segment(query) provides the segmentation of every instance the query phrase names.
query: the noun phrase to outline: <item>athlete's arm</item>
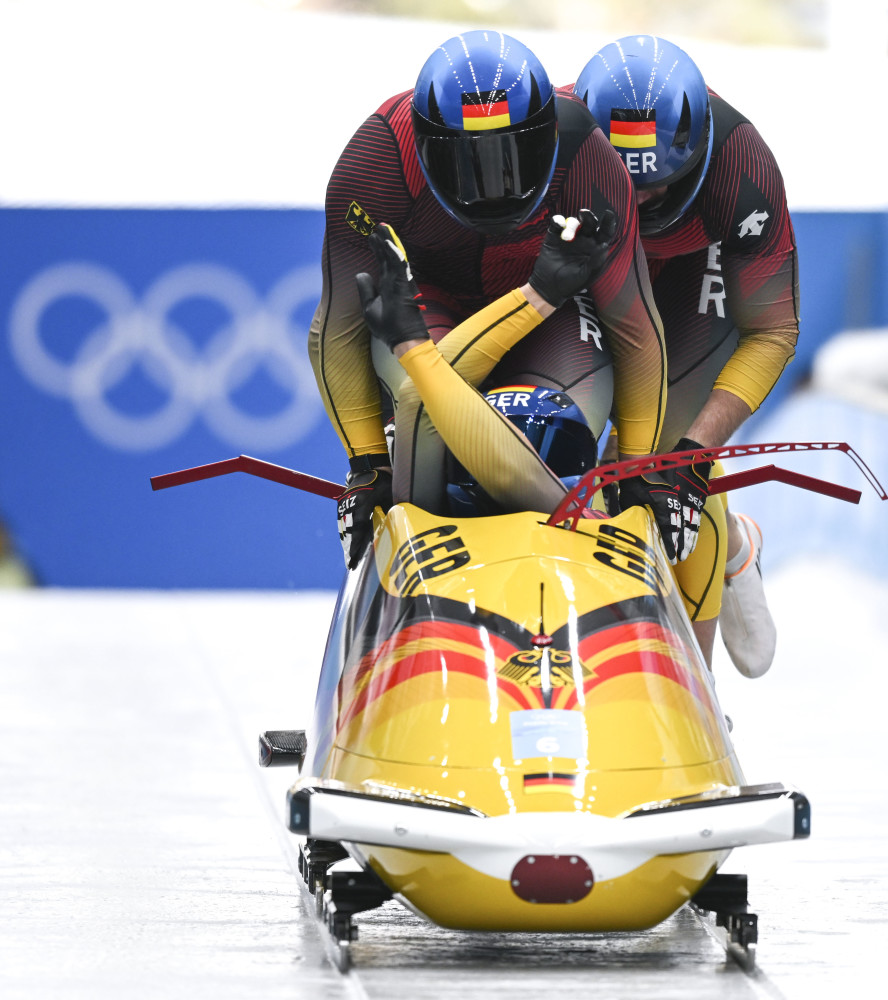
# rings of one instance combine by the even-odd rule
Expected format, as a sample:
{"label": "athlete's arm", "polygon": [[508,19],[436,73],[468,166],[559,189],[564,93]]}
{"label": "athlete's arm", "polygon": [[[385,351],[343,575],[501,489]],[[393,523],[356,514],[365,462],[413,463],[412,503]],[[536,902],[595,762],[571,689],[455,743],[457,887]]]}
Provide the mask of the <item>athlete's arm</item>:
{"label": "athlete's arm", "polygon": [[[539,318],[534,317],[525,327],[524,323],[514,328],[518,336],[512,335],[506,340],[498,341],[496,349],[490,355],[493,364],[500,360],[503,355],[532,329],[555,312],[555,308],[539,295],[528,283],[516,290],[535,311]],[[448,345],[463,344],[468,340],[479,341],[474,332],[488,320],[500,315],[504,306],[504,301],[511,296],[506,296],[492,304],[484,310],[458,326],[448,335],[450,339]],[[399,359],[409,350],[425,342],[425,338],[402,342],[393,348],[394,356]],[[490,330],[495,329],[501,325],[495,322],[490,322]],[[474,380],[469,376],[467,380],[474,384]],[[442,350],[445,346],[443,341],[439,346]]]}
{"label": "athlete's arm", "polygon": [[[565,487],[541,459],[529,441],[500,414],[454,366],[430,338],[423,316],[424,307],[402,243],[392,228],[379,226],[369,241],[379,263],[378,285],[368,273],[357,274],[356,282],[365,318],[373,335],[393,352],[408,375],[441,439],[478,482],[506,510],[553,510],[565,493]],[[480,372],[493,366],[506,352],[551,314],[559,303],[588,282],[590,270],[597,265],[610,234],[610,226],[600,226],[587,216],[575,232],[570,221],[551,222],[528,284],[521,289],[507,293],[456,327],[443,341],[459,345],[453,356],[454,363]]]}
{"label": "athlete's arm", "polygon": [[326,227],[322,257],[323,286],[321,300],[311,324],[308,351],[325,409],[349,457],[386,453],[379,388],[371,360],[369,335],[363,318],[354,280],[355,273],[375,270],[375,260],[366,240],[375,223],[386,221],[397,226],[411,203],[406,189],[398,146],[384,117],[377,113],[366,120],[345,148],[330,178],[325,201]]}
{"label": "athlete's arm", "polygon": [[739,332],[739,344],[714,384],[719,394],[707,405],[713,412],[701,415],[713,425],[720,420],[729,437],[742,421],[743,406],[720,397],[727,394],[742,402],[751,414],[759,407],[794,356],[799,330],[799,293],[796,243],[781,175],[772,153],[751,124],[743,123],[729,135],[714,167],[716,175],[707,184],[705,210],[718,220],[719,231],[724,234],[721,244],[721,266],[727,303]]}
{"label": "athlete's arm", "polygon": [[617,215],[617,231],[611,246],[608,262],[589,288],[599,317],[605,329],[614,362],[614,411],[621,454],[625,457],[653,454],[656,450],[662,425],[666,396],[666,356],[662,325],[652,294],[645,255],[640,240],[634,187],[620,157],[600,129],[596,129],[584,142],[565,182],[565,214],[575,213],[574,201],[578,199],[600,216],[604,205],[610,206]]}
{"label": "athlete's arm", "polygon": [[452,338],[471,347],[471,352],[496,360],[555,310],[528,285],[502,297],[456,328],[436,347],[430,339],[410,340],[394,346],[394,353],[413,382],[434,425],[457,459],[504,511],[534,510],[546,513],[554,510],[565,494],[566,488],[544,463],[527,439],[498,411],[449,363],[440,349]]}
{"label": "athlete's arm", "polygon": [[719,388],[714,388],[700,412],[687,431],[685,437],[697,442],[704,447],[719,447],[725,444],[734,433],[752,413],[750,406],[741,398],[732,392]]}

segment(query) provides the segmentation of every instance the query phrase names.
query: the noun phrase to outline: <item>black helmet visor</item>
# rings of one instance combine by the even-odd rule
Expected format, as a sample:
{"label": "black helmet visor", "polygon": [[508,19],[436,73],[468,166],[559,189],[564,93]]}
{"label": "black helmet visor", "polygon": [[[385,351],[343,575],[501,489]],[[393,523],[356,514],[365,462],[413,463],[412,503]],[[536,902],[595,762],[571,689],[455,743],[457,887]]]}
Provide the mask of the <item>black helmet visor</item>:
{"label": "black helmet visor", "polygon": [[468,131],[445,130],[435,126],[414,111],[416,149],[430,185],[437,198],[462,223],[483,232],[502,232],[514,228],[527,219],[545,192],[552,173],[557,145],[557,123],[553,117],[539,124],[514,130]]}
{"label": "black helmet visor", "polygon": [[508,418],[525,436],[550,469],[560,478],[582,474],[597,465],[597,445],[589,427],[576,421],[557,417],[536,415],[522,416],[509,414]]}

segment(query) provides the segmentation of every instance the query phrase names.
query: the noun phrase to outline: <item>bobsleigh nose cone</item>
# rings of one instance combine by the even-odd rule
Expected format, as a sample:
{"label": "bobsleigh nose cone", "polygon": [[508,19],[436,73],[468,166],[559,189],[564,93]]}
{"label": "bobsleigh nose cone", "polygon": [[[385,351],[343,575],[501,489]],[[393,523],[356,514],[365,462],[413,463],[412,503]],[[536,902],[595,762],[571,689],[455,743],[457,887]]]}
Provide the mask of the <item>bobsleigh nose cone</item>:
{"label": "bobsleigh nose cone", "polygon": [[510,876],[511,887],[518,897],[530,903],[564,904],[578,902],[589,894],[594,884],[593,872],[587,863],[577,855],[529,855],[519,859]]}

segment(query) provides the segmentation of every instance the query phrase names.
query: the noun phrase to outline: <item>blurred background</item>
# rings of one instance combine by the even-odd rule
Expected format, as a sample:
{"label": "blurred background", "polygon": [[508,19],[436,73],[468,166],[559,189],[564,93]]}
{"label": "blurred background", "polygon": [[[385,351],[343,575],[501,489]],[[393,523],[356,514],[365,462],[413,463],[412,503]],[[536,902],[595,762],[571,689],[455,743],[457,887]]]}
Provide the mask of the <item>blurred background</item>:
{"label": "blurred background", "polygon": [[[328,175],[349,136],[388,96],[410,88],[422,63],[440,41],[468,27],[490,25],[514,33],[534,49],[556,84],[571,83],[597,47],[633,31],[665,35],[688,50],[712,87],[753,121],[774,151],[783,171],[800,247],[802,334],[796,358],[741,440],[849,440],[882,479],[888,481],[888,355],[882,330],[888,323],[888,195],[883,179],[888,140],[880,115],[888,62],[888,5],[864,0],[730,0],[716,4],[614,0],[442,0],[438,2],[318,0],[0,0],[0,523],[0,584],[105,588],[336,588],[343,573],[332,502],[239,474],[152,494],[148,477],[245,453],[341,482],[347,470],[342,450],[324,415],[306,356],[306,333],[319,295],[323,197]],[[802,545],[841,549],[869,569],[884,574],[885,512],[871,494],[851,519],[829,502],[777,487],[751,491],[747,509],[768,524],[766,558],[779,561]],[[835,465],[799,460],[798,470],[867,488],[851,464]],[[799,537],[797,511],[803,502],[807,534]]]}

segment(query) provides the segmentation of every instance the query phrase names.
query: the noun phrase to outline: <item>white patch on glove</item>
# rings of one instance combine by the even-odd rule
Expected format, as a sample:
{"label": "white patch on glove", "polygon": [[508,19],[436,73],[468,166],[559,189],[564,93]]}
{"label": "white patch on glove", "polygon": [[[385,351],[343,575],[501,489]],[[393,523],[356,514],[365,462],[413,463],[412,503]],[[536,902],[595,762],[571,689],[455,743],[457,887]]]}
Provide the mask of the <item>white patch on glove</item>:
{"label": "white patch on glove", "polygon": [[560,239],[567,242],[572,242],[581,224],[577,218],[571,217],[566,218],[560,215],[555,215],[552,220],[563,229]]}
{"label": "white patch on glove", "polygon": [[386,242],[395,252],[398,257],[406,266],[406,277],[408,281],[412,281],[413,278],[409,263],[404,252],[396,243],[391,240],[386,240]]}

